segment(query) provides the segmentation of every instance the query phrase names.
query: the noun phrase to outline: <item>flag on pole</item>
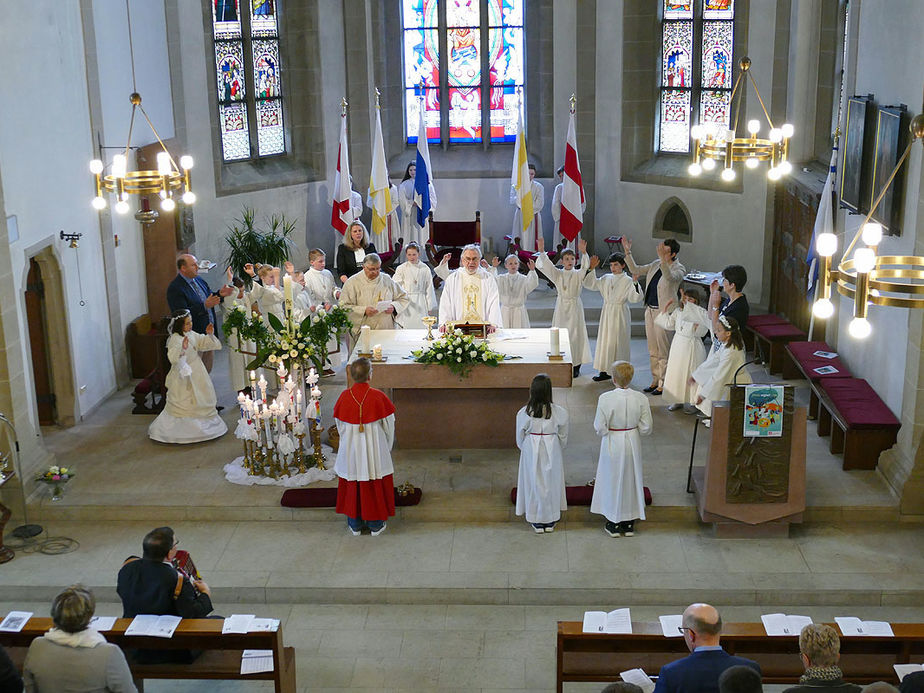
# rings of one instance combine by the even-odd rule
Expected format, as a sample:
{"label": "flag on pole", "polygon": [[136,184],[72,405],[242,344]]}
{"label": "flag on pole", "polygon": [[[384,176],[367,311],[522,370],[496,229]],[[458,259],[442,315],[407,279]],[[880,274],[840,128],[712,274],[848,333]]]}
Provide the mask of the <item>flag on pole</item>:
{"label": "flag on pole", "polygon": [[525,231],[533,221],[534,214],[531,184],[529,173],[525,134],[523,123],[522,113],[520,112],[515,146],[511,182],[511,186],[515,189],[519,207],[521,212],[522,230]]}
{"label": "flag on pole", "polygon": [[835,185],[838,148],[835,140],[828,172],[820,199],[812,234],[811,242],[806,254],[806,262],[809,266],[807,282],[807,290],[809,301],[813,300],[813,293],[818,277],[819,262],[816,247],[817,236],[821,233],[835,233],[835,221],[836,189]]}
{"label": "flag on pole", "polygon": [[334,229],[343,235],[354,220],[351,204],[351,179],[349,165],[346,123],[346,108],[344,102],[341,115],[341,129],[336,170],[332,186],[332,212],[331,223]]}
{"label": "flag on pole", "polygon": [[372,209],[372,227],[375,234],[380,234],[387,228],[387,216],[393,208],[384,148],[380,112],[377,105],[375,128],[372,153],[372,168],[370,178],[369,191],[370,205]]}
{"label": "flag on pole", "polygon": [[424,118],[424,105],[422,97],[419,103],[419,127],[417,140],[416,169],[414,183],[414,200],[417,207],[417,224],[422,228],[426,227],[428,217],[431,210],[430,187],[432,180],[432,171],[429,154],[426,128]]}
{"label": "flag on pole", "polygon": [[569,241],[574,241],[581,231],[583,224],[583,207],[585,199],[577,148],[575,128],[575,115],[572,109],[570,115],[567,136],[561,200],[561,214],[559,222],[559,229],[563,237]]}

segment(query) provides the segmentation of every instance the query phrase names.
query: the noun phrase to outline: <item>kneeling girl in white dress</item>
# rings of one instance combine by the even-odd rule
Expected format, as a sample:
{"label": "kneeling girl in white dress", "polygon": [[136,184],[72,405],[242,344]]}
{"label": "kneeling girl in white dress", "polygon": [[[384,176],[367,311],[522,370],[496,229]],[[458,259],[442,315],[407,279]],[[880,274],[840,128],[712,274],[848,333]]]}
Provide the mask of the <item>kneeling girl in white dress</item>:
{"label": "kneeling girl in white dress", "polygon": [[599,396],[594,422],[595,432],[602,437],[591,505],[591,512],[603,515],[606,519],[604,530],[610,537],[633,536],[636,521],[645,519],[645,507],[640,436],[650,434],[652,427],[650,406],[646,395],[628,388],[635,372],[633,366],[625,361],[617,361],[612,366],[615,389]]}
{"label": "kneeling girl in white dress", "polygon": [[713,401],[729,400],[729,386],[734,380],[737,372],[737,384],[750,384],[751,379],[747,371],[741,368],[745,362],[744,342],[737,321],[731,317],[719,315],[714,336],[720,343],[719,349],[711,350],[707,358],[693,373],[691,379],[697,386],[695,406],[707,416],[712,416]]}
{"label": "kneeling girl in white dress", "polygon": [[184,444],[210,440],[222,436],[227,430],[227,426],[218,415],[216,408],[217,399],[213,384],[200,357],[200,352],[221,349],[221,343],[214,335],[214,327],[209,324],[204,335],[192,331],[192,321],[189,310],[174,311],[168,332],[167,353],[171,366],[165,380],[167,391],[165,408],[150,425],[148,432],[150,438],[159,442]]}
{"label": "kneeling girl in white dress", "polygon": [[415,241],[411,241],[406,248],[406,261],[397,267],[394,274],[394,281],[398,284],[407,292],[409,299],[409,305],[400,315],[396,316],[395,321],[398,326],[405,329],[421,329],[426,327],[422,319],[438,307],[433,282],[433,276],[429,266],[420,261],[420,245]]}
{"label": "kneeling girl in white dress", "polygon": [[663,383],[663,400],[668,406],[668,411],[674,411],[682,407],[689,407],[688,412],[692,414],[697,385],[689,383],[693,371],[706,359],[706,351],[702,340],[709,330],[709,321],[705,310],[699,306],[700,294],[695,288],[691,287],[681,291],[681,303],[673,312],[669,312],[674,300],[669,301],[661,309],[654,323],[666,330],[675,332],[669,352]]}
{"label": "kneeling girl in white dress", "polygon": [[520,516],[524,515],[536,533],[552,532],[563,510],[567,510],[562,451],[567,441],[569,426],[569,415],[566,409],[552,402],[552,385],[548,374],[537,374],[530,385],[530,400],[516,415],[516,435],[517,445],[521,451],[519,463],[516,514]]}
{"label": "kneeling girl in white dress", "polygon": [[520,261],[517,255],[511,253],[505,260],[504,265],[507,271],[504,275],[498,272],[496,278],[503,321],[505,328],[529,328],[530,324],[528,312],[525,306],[526,296],[538,286],[538,276],[535,270],[536,264],[532,259],[528,263],[529,272],[525,275],[519,274]]}

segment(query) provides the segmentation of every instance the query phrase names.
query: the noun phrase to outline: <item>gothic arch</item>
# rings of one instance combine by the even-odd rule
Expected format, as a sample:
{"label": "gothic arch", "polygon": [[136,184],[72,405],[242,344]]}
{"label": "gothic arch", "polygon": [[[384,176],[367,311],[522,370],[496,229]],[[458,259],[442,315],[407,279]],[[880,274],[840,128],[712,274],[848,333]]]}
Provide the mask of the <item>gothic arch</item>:
{"label": "gothic arch", "polygon": [[663,202],[656,213],[652,233],[654,238],[674,238],[680,242],[692,242],[693,236],[693,228],[691,216],[687,207],[679,198],[672,196]]}

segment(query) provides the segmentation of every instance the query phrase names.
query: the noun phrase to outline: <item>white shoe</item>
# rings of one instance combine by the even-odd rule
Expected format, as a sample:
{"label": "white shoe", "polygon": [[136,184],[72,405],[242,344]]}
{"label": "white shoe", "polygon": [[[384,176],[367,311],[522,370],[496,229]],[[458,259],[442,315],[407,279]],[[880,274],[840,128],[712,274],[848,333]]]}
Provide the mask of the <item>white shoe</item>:
{"label": "white shoe", "polygon": [[681,403],[676,403],[669,405],[667,408],[668,411],[675,411],[681,408],[684,405]]}
{"label": "white shoe", "polygon": [[371,532],[371,536],[376,537],[374,536],[378,536],[381,534],[386,530],[387,526],[387,525],[383,524],[382,527],[377,530]]}
{"label": "white shoe", "polygon": [[348,530],[351,534],[353,536],[361,536],[361,530],[355,530],[348,526]]}

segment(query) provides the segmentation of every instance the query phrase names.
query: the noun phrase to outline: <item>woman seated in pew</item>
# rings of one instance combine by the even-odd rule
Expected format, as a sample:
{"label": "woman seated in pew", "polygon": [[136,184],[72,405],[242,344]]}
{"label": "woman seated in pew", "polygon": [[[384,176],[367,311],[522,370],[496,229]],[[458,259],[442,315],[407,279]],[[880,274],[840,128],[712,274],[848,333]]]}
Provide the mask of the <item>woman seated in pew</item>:
{"label": "woman seated in pew", "polygon": [[79,584],[68,587],[56,596],[52,604],[51,613],[54,627],[43,636],[32,641],[22,669],[26,693],[56,693],[62,691],[82,691],[122,693],[135,693],[136,689],[126,658],[118,646],[107,642],[101,634],[89,625],[95,610],[95,597],[89,589]]}

